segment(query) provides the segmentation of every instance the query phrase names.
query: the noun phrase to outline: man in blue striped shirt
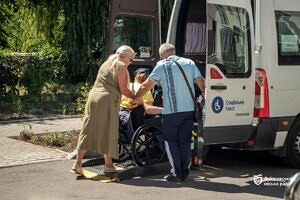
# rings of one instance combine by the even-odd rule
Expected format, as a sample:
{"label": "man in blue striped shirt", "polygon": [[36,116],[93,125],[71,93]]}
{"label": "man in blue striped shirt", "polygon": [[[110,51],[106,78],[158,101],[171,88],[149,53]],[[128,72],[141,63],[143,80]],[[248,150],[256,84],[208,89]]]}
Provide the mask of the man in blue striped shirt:
{"label": "man in blue striped shirt", "polygon": [[176,182],[185,180],[189,173],[189,167],[191,159],[191,136],[193,124],[193,120],[194,104],[187,85],[184,79],[183,75],[178,67],[174,62],[175,61],[179,63],[185,73],[189,83],[194,93],[194,82],[204,94],[205,87],[205,81],[200,72],[193,61],[189,59],[176,56],[175,53],[175,47],[171,44],[165,43],[160,46],[159,51],[161,59],[157,64],[148,78],[142,85],[136,95],[136,99],[140,98],[148,91],[153,88],[156,83],[160,84],[163,92],[162,131],[166,141],[165,140],[166,149],[170,164],[172,165],[171,173],[165,177],[166,180]]}

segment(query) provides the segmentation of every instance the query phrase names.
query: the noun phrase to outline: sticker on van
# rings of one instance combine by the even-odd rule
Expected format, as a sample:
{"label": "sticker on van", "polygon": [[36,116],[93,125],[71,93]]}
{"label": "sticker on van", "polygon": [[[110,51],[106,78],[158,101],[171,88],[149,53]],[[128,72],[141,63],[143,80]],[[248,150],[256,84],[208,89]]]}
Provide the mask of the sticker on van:
{"label": "sticker on van", "polygon": [[214,113],[220,113],[222,111],[224,104],[224,103],[223,99],[219,96],[218,96],[214,98],[212,102],[212,109]]}

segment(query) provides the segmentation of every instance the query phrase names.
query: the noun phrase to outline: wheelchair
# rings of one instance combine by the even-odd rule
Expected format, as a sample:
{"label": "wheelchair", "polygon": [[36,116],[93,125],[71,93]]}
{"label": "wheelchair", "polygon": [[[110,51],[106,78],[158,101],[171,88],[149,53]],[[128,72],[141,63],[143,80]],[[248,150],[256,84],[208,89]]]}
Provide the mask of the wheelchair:
{"label": "wheelchair", "polygon": [[162,118],[159,117],[155,118],[146,119],[145,124],[139,127],[135,132],[132,139],[131,144],[131,150],[132,158],[137,165],[140,166],[150,165],[162,162],[162,161],[166,160],[166,153],[165,148],[164,141],[161,130],[160,131],[161,123],[161,119]]}
{"label": "wheelchair", "polygon": [[[123,162],[130,158],[134,161],[135,164],[141,167],[143,166],[150,165],[162,162],[167,160],[167,157],[165,149],[164,140],[161,129],[161,117],[158,115],[154,116],[146,115],[143,120],[143,123],[139,123],[136,127],[133,119],[129,119],[129,126],[131,130],[131,136],[128,136],[128,134],[122,135],[121,131],[120,129],[119,146],[119,162]],[[194,123],[193,134],[191,135],[191,139],[193,156],[192,164],[195,166],[199,166],[199,155],[202,159],[203,149],[203,141],[199,141],[199,138],[197,134],[199,128],[203,130],[203,127],[197,127]],[[156,97],[154,104],[157,105],[162,106],[162,102],[160,98],[156,101]],[[137,113],[142,113],[143,115],[144,111],[137,109],[142,109],[136,107]],[[204,101],[201,101],[201,111],[204,106]],[[138,120],[144,116],[137,116]],[[157,97],[162,96],[158,92]],[[194,160],[195,157],[198,160]],[[198,113],[201,114],[202,112]],[[202,116],[199,117],[202,118]]]}
{"label": "wheelchair", "polygon": [[157,115],[156,116],[146,115],[143,121],[144,123],[136,127],[133,124],[134,121],[131,119],[128,120],[129,125],[132,129],[128,131],[133,133],[130,137],[127,131],[122,130],[122,125],[120,125],[119,146],[119,162],[123,162],[130,158],[134,161],[135,164],[141,167],[143,166],[150,165],[162,162],[162,161],[166,160],[166,153],[165,148],[164,141],[161,130],[161,117]]}
{"label": "wheelchair", "polygon": [[[165,148],[164,141],[161,130],[161,115],[150,115],[144,114],[143,105],[133,109],[130,114],[130,118],[128,121],[129,126],[127,127],[130,133],[124,131],[120,121],[119,138],[119,162],[123,162],[131,158],[135,164],[141,167],[144,166],[159,163],[163,161],[167,160]],[[162,91],[160,87],[156,86],[153,92],[154,101],[152,105],[162,106]]]}

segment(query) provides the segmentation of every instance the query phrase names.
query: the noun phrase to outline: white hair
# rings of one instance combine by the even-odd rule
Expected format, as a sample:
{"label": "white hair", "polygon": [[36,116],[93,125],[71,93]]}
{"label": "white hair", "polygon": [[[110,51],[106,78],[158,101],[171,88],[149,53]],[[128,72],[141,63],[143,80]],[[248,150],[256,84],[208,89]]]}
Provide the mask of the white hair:
{"label": "white hair", "polygon": [[135,54],[136,54],[132,48],[130,46],[126,45],[123,45],[121,46],[117,49],[116,54],[119,54],[121,56],[125,55],[131,58],[134,58]]}
{"label": "white hair", "polygon": [[160,55],[166,52],[173,52],[171,53],[175,54],[175,46],[169,43],[165,43],[161,44],[161,45],[159,49],[159,53]]}

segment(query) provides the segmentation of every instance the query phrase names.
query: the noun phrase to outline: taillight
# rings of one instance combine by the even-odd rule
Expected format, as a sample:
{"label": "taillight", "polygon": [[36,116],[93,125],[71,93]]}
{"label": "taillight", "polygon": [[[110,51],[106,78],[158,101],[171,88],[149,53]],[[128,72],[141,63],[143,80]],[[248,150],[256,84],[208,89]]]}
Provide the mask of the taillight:
{"label": "taillight", "polygon": [[266,73],[264,69],[258,68],[256,69],[255,82],[255,96],[254,113],[254,117],[261,117],[259,118],[265,117],[269,117],[269,103],[268,86]]}
{"label": "taillight", "polygon": [[221,74],[215,69],[214,68],[210,68],[211,79],[222,79],[223,78]]}

